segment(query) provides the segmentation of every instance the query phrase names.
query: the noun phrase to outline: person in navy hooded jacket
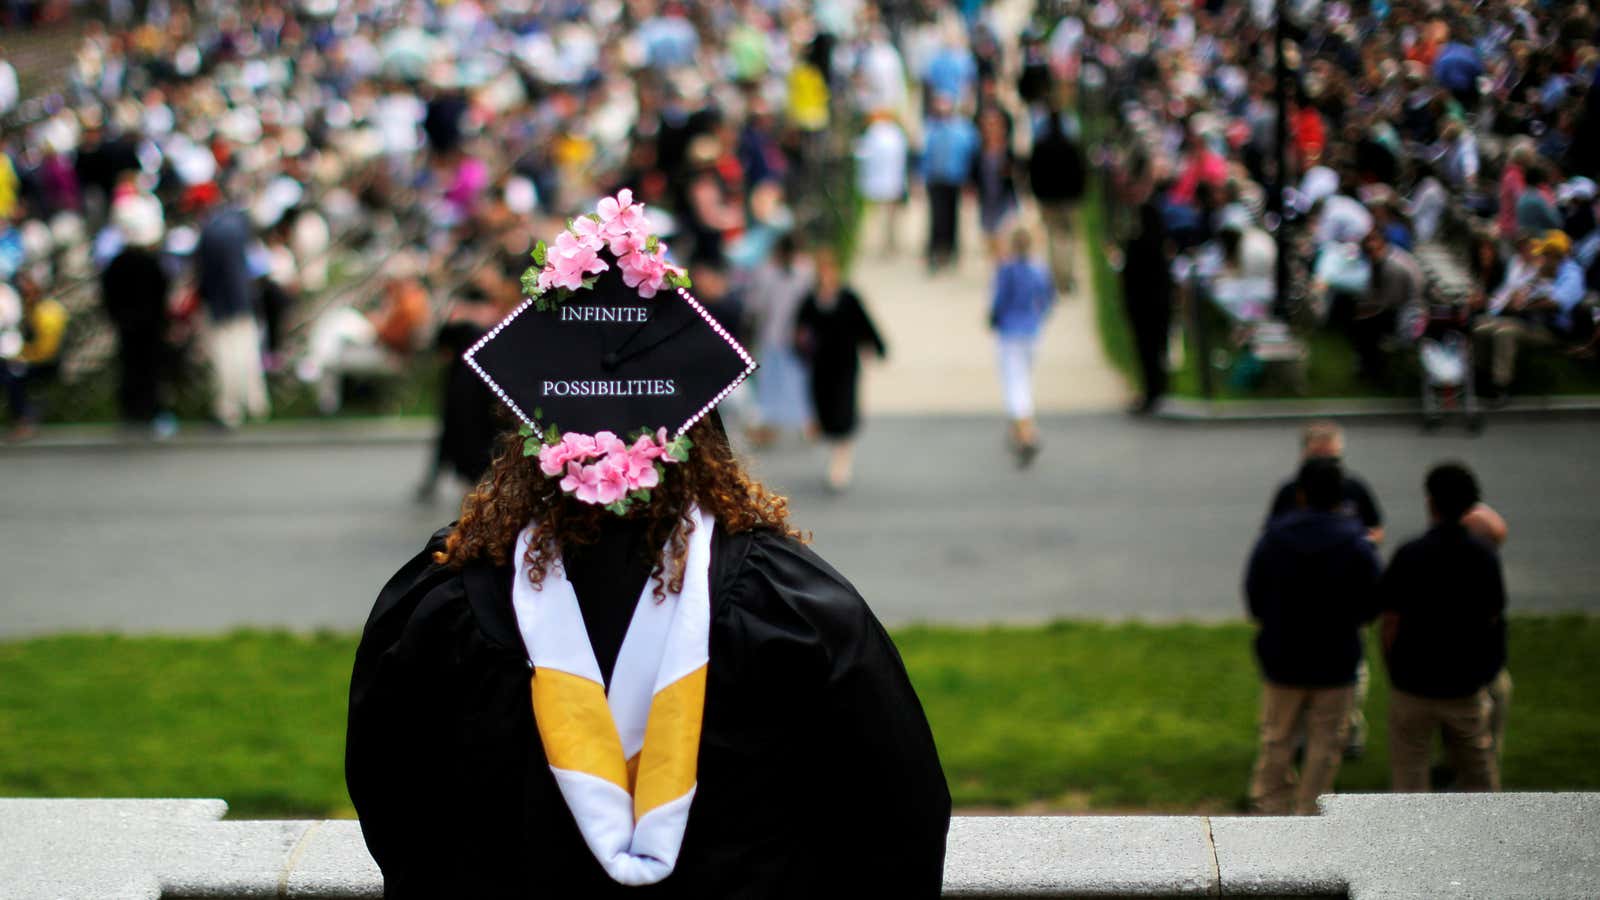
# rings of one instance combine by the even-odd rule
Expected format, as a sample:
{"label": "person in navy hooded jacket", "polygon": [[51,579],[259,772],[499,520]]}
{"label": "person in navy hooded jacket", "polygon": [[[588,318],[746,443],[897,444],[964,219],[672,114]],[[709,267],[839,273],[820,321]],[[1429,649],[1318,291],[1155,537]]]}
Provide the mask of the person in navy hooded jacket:
{"label": "person in navy hooded jacket", "polygon": [[[1337,460],[1315,457],[1304,462],[1296,482],[1301,508],[1274,519],[1257,543],[1249,563],[1245,586],[1250,615],[1258,627],[1254,648],[1264,678],[1259,750],[1249,790],[1253,810],[1269,814],[1315,814],[1317,796],[1331,791],[1341,762],[1362,649],[1361,628],[1377,616],[1381,562],[1360,521],[1341,512],[1343,472]],[[1297,782],[1293,764],[1297,735],[1303,730],[1306,736],[1302,769]]]}

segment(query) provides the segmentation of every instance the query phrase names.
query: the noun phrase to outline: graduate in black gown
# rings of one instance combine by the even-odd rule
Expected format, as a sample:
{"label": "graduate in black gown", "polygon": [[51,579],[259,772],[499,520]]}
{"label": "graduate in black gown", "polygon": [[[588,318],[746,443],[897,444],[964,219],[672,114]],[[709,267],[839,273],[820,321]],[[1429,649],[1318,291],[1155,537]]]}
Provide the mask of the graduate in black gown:
{"label": "graduate in black gown", "polygon": [[595,286],[513,315],[467,356],[527,427],[505,438],[484,482],[465,500],[459,522],[438,532],[383,588],[364,631],[352,676],[346,768],[349,791],[390,898],[660,897],[691,898],[937,897],[951,803],[929,728],[894,645],[858,592],[794,534],[784,500],[748,479],[710,407],[754,368],[747,354],[687,297],[669,289],[645,298],[616,276],[630,271],[608,254]]}
{"label": "graduate in black gown", "polygon": [[888,355],[885,343],[857,294],[842,283],[838,262],[826,247],[815,254],[816,285],[797,312],[796,335],[797,349],[810,363],[812,400],[818,429],[831,446],[827,482],[831,490],[842,490],[849,485],[853,456],[853,438],[858,422],[857,388],[860,372],[860,356],[863,346],[872,349],[880,360]]}

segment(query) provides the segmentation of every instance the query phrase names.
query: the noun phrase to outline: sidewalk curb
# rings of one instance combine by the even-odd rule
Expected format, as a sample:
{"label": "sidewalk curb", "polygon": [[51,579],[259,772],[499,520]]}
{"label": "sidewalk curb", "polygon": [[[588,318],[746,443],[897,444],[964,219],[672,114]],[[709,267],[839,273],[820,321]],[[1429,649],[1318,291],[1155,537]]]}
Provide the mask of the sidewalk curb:
{"label": "sidewalk curb", "polygon": [[[0,455],[41,450],[251,448],[320,446],[413,445],[434,440],[438,421],[425,415],[344,419],[294,419],[248,425],[236,432],[225,432],[204,424],[189,424],[170,440],[158,441],[115,424],[64,424],[43,426],[37,436],[25,442],[0,443]],[[1421,422],[1421,413],[1415,401],[1392,398],[1304,398],[1273,400],[1207,401],[1183,397],[1165,398],[1153,419],[1178,424],[1228,424],[1273,423],[1319,419]],[[1600,416],[1600,394],[1515,398],[1502,408],[1485,411],[1486,421],[1591,418]],[[1001,421],[1004,414],[961,411],[919,413],[896,411],[877,413],[873,418],[923,418]],[[1041,412],[1041,418],[1116,415],[1114,409]],[[1450,413],[1441,422],[1446,428],[1463,422],[1460,413]]]}
{"label": "sidewalk curb", "polygon": [[[1421,422],[1422,413],[1417,400],[1394,398],[1299,398],[1276,400],[1203,400],[1191,398],[1166,398],[1155,415],[1160,420],[1187,423],[1226,423],[1275,422],[1310,419],[1407,420]],[[1586,417],[1600,414],[1600,395],[1515,397],[1502,407],[1481,410],[1487,422],[1506,419],[1523,420]],[[1462,413],[1452,411],[1443,415],[1441,424],[1447,426],[1463,423]]]}
{"label": "sidewalk curb", "polygon": [[246,426],[237,431],[227,432],[205,424],[187,424],[172,439],[158,440],[116,424],[52,425],[42,427],[37,436],[24,442],[0,443],[0,454],[42,450],[118,448],[122,449],[252,448],[290,446],[325,446],[385,444],[413,444],[433,440],[438,427],[436,418],[419,416],[331,420],[303,419],[278,421]]}

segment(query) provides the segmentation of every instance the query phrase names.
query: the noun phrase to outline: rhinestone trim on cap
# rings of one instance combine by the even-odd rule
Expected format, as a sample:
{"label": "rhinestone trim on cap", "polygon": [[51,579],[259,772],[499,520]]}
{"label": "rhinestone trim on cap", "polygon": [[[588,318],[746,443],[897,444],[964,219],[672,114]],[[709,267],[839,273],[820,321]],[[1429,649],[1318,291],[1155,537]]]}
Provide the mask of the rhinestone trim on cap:
{"label": "rhinestone trim on cap", "polygon": [[463,355],[463,359],[472,370],[483,380],[497,397],[511,409],[518,419],[531,427],[536,427],[536,423],[510,398],[506,392],[481,366],[475,358],[478,351],[494,338],[516,318],[533,305],[533,300],[527,299],[469,348]]}
{"label": "rhinestone trim on cap", "polygon": [[[678,288],[675,293],[692,308],[739,356],[747,367],[741,372],[683,425],[674,432],[674,437],[681,436],[696,423],[707,415],[758,368],[758,364],[745,348],[684,288]],[[469,348],[463,355],[463,360],[488,386],[491,390],[523,423],[535,428],[540,424],[530,417],[511,399],[503,388],[483,369],[476,359],[477,352],[491,340],[498,336],[511,322],[533,305],[533,300],[527,299]]]}

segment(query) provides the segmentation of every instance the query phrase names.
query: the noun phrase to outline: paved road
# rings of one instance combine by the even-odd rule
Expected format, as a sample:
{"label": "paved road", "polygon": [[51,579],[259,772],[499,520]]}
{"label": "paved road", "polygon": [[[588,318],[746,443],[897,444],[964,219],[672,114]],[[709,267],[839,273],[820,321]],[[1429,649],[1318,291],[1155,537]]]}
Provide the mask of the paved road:
{"label": "paved road", "polygon": [[[816,544],[890,622],[1040,620],[1065,616],[1218,619],[1239,616],[1238,574],[1275,479],[1293,469],[1294,426],[1200,426],[1134,422],[1112,413],[1046,419],[1044,453],[1031,471],[1012,471],[1000,449],[1000,422],[990,418],[882,417],[867,424],[854,491],[836,498],[821,491],[822,451],[799,445],[762,457],[754,464],[763,476],[792,494],[797,525],[814,531]],[[449,502],[417,508],[406,495],[423,453],[420,442],[372,444],[12,450],[0,453],[0,636],[79,629],[202,632],[248,625],[351,629],[359,626],[379,585],[451,512]],[[1475,466],[1514,531],[1505,560],[1515,610],[1600,610],[1600,486],[1592,460],[1600,422],[1497,423],[1479,440],[1452,433],[1427,436],[1400,424],[1352,427],[1350,461],[1372,483],[1398,537],[1423,527],[1419,484],[1429,461],[1460,456]]]}

